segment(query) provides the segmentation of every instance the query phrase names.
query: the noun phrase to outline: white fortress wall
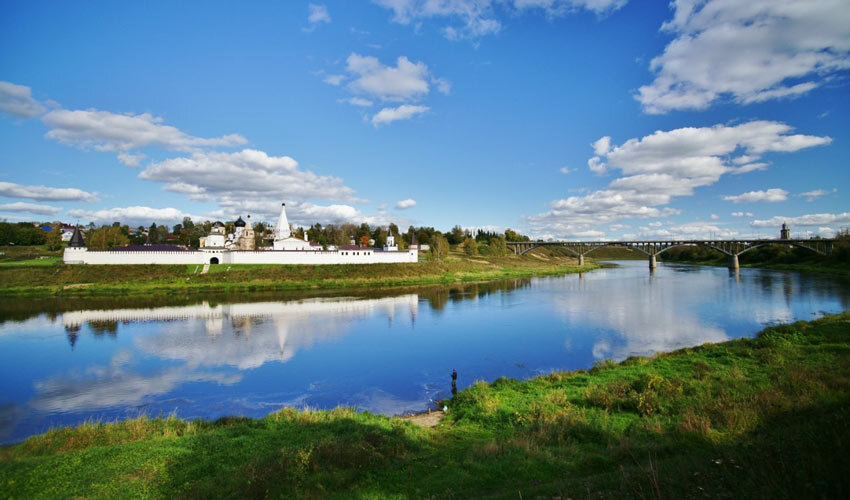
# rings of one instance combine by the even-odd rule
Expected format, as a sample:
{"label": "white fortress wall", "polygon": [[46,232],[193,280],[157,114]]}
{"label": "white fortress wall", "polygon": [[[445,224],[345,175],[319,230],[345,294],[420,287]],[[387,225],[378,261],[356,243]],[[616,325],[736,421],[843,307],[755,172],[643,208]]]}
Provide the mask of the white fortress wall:
{"label": "white fortress wall", "polygon": [[89,251],[84,248],[69,248],[64,251],[63,261],[68,264],[112,265],[131,264],[207,264],[215,257],[219,264],[364,264],[387,263],[414,263],[418,261],[418,250],[413,250],[394,252],[375,251],[374,249],[334,251],[163,251]]}

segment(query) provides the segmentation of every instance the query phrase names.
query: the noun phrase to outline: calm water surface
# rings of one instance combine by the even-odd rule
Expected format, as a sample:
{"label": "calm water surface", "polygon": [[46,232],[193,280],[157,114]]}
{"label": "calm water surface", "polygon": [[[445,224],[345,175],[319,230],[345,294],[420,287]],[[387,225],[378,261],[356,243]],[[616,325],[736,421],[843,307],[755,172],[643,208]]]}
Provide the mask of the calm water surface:
{"label": "calm water surface", "polygon": [[524,378],[554,370],[587,368],[599,359],[615,359],[753,335],[767,324],[810,318],[823,313],[850,309],[850,283],[826,277],[743,268],[736,277],[723,268],[663,265],[651,275],[644,261],[626,262],[619,267],[583,274],[440,289],[432,288],[380,295],[255,297],[146,303],[96,299],[64,301],[3,300],[0,306],[0,443],[11,443],[55,426],[75,424],[90,419],[114,420],[127,417],[175,413],[182,418],[213,418],[225,415],[263,416],[284,406],[329,408],[342,404],[387,415],[426,409],[430,401],[450,395],[450,370],[459,370],[458,387],[503,376]]}

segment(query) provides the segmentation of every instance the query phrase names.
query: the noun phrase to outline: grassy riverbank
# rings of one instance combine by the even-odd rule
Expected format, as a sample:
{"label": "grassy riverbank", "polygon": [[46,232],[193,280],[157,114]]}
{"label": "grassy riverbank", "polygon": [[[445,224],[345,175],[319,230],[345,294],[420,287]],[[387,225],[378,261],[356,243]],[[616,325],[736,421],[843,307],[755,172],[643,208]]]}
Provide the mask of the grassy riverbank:
{"label": "grassy riverbank", "polygon": [[649,358],[631,358],[619,364],[602,363],[588,371],[557,373],[525,381],[506,379],[476,383],[449,401],[447,419],[431,430],[405,421],[346,410],[306,412],[284,409],[263,419],[226,418],[213,422],[144,418],[109,424],[96,423],[51,431],[0,451],[0,491],[12,498],[130,498],[289,497],[374,498],[479,497],[530,498],[540,495],[580,498],[657,497],[746,497],[769,498],[844,497],[850,489],[850,450],[850,313],[770,328],[753,338],[685,349]]}
{"label": "grassy riverbank", "polygon": [[443,261],[406,264],[342,265],[213,265],[208,273],[201,275],[202,265],[147,265],[101,266],[66,265],[46,259],[0,261],[0,296],[90,296],[144,294],[181,294],[201,292],[229,292],[340,288],[409,286],[531,277],[562,274],[595,269],[597,265],[589,263],[582,268],[578,267],[575,259],[538,250],[533,255],[496,257],[468,257],[460,253],[453,253]]}

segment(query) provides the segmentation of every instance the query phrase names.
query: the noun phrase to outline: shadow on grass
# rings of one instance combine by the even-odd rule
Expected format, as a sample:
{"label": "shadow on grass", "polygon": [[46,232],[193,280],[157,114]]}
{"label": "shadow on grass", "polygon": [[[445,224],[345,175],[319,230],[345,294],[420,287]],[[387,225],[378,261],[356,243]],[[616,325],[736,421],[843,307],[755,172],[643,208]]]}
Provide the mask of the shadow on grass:
{"label": "shadow on grass", "polygon": [[332,494],[342,495],[353,488],[378,492],[382,495],[405,496],[410,493],[410,483],[404,480],[405,465],[423,452],[423,441],[416,439],[417,430],[406,424],[344,409],[328,412],[300,412],[283,410],[262,420],[228,417],[209,423],[168,462],[155,496],[165,498],[295,498],[325,497]]}

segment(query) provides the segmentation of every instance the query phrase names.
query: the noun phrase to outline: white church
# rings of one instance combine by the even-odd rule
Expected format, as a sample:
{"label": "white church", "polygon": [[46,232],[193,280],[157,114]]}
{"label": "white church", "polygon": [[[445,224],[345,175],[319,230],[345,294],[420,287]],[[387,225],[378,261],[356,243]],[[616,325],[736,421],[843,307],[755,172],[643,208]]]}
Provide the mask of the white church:
{"label": "white church", "polygon": [[82,233],[76,228],[62,260],[67,264],[117,265],[124,264],[366,264],[389,263],[414,263],[418,261],[418,248],[414,241],[407,250],[400,251],[392,234],[388,235],[387,241],[383,248],[376,248],[353,245],[346,245],[324,249],[321,245],[307,241],[296,237],[292,234],[286,213],[285,203],[282,203],[280,215],[274,229],[272,247],[255,248],[255,235],[248,216],[248,223],[239,217],[234,225],[234,232],[227,235],[224,224],[216,222],[207,236],[202,238],[199,250],[170,245],[133,245],[107,250],[91,250],[86,247]]}

